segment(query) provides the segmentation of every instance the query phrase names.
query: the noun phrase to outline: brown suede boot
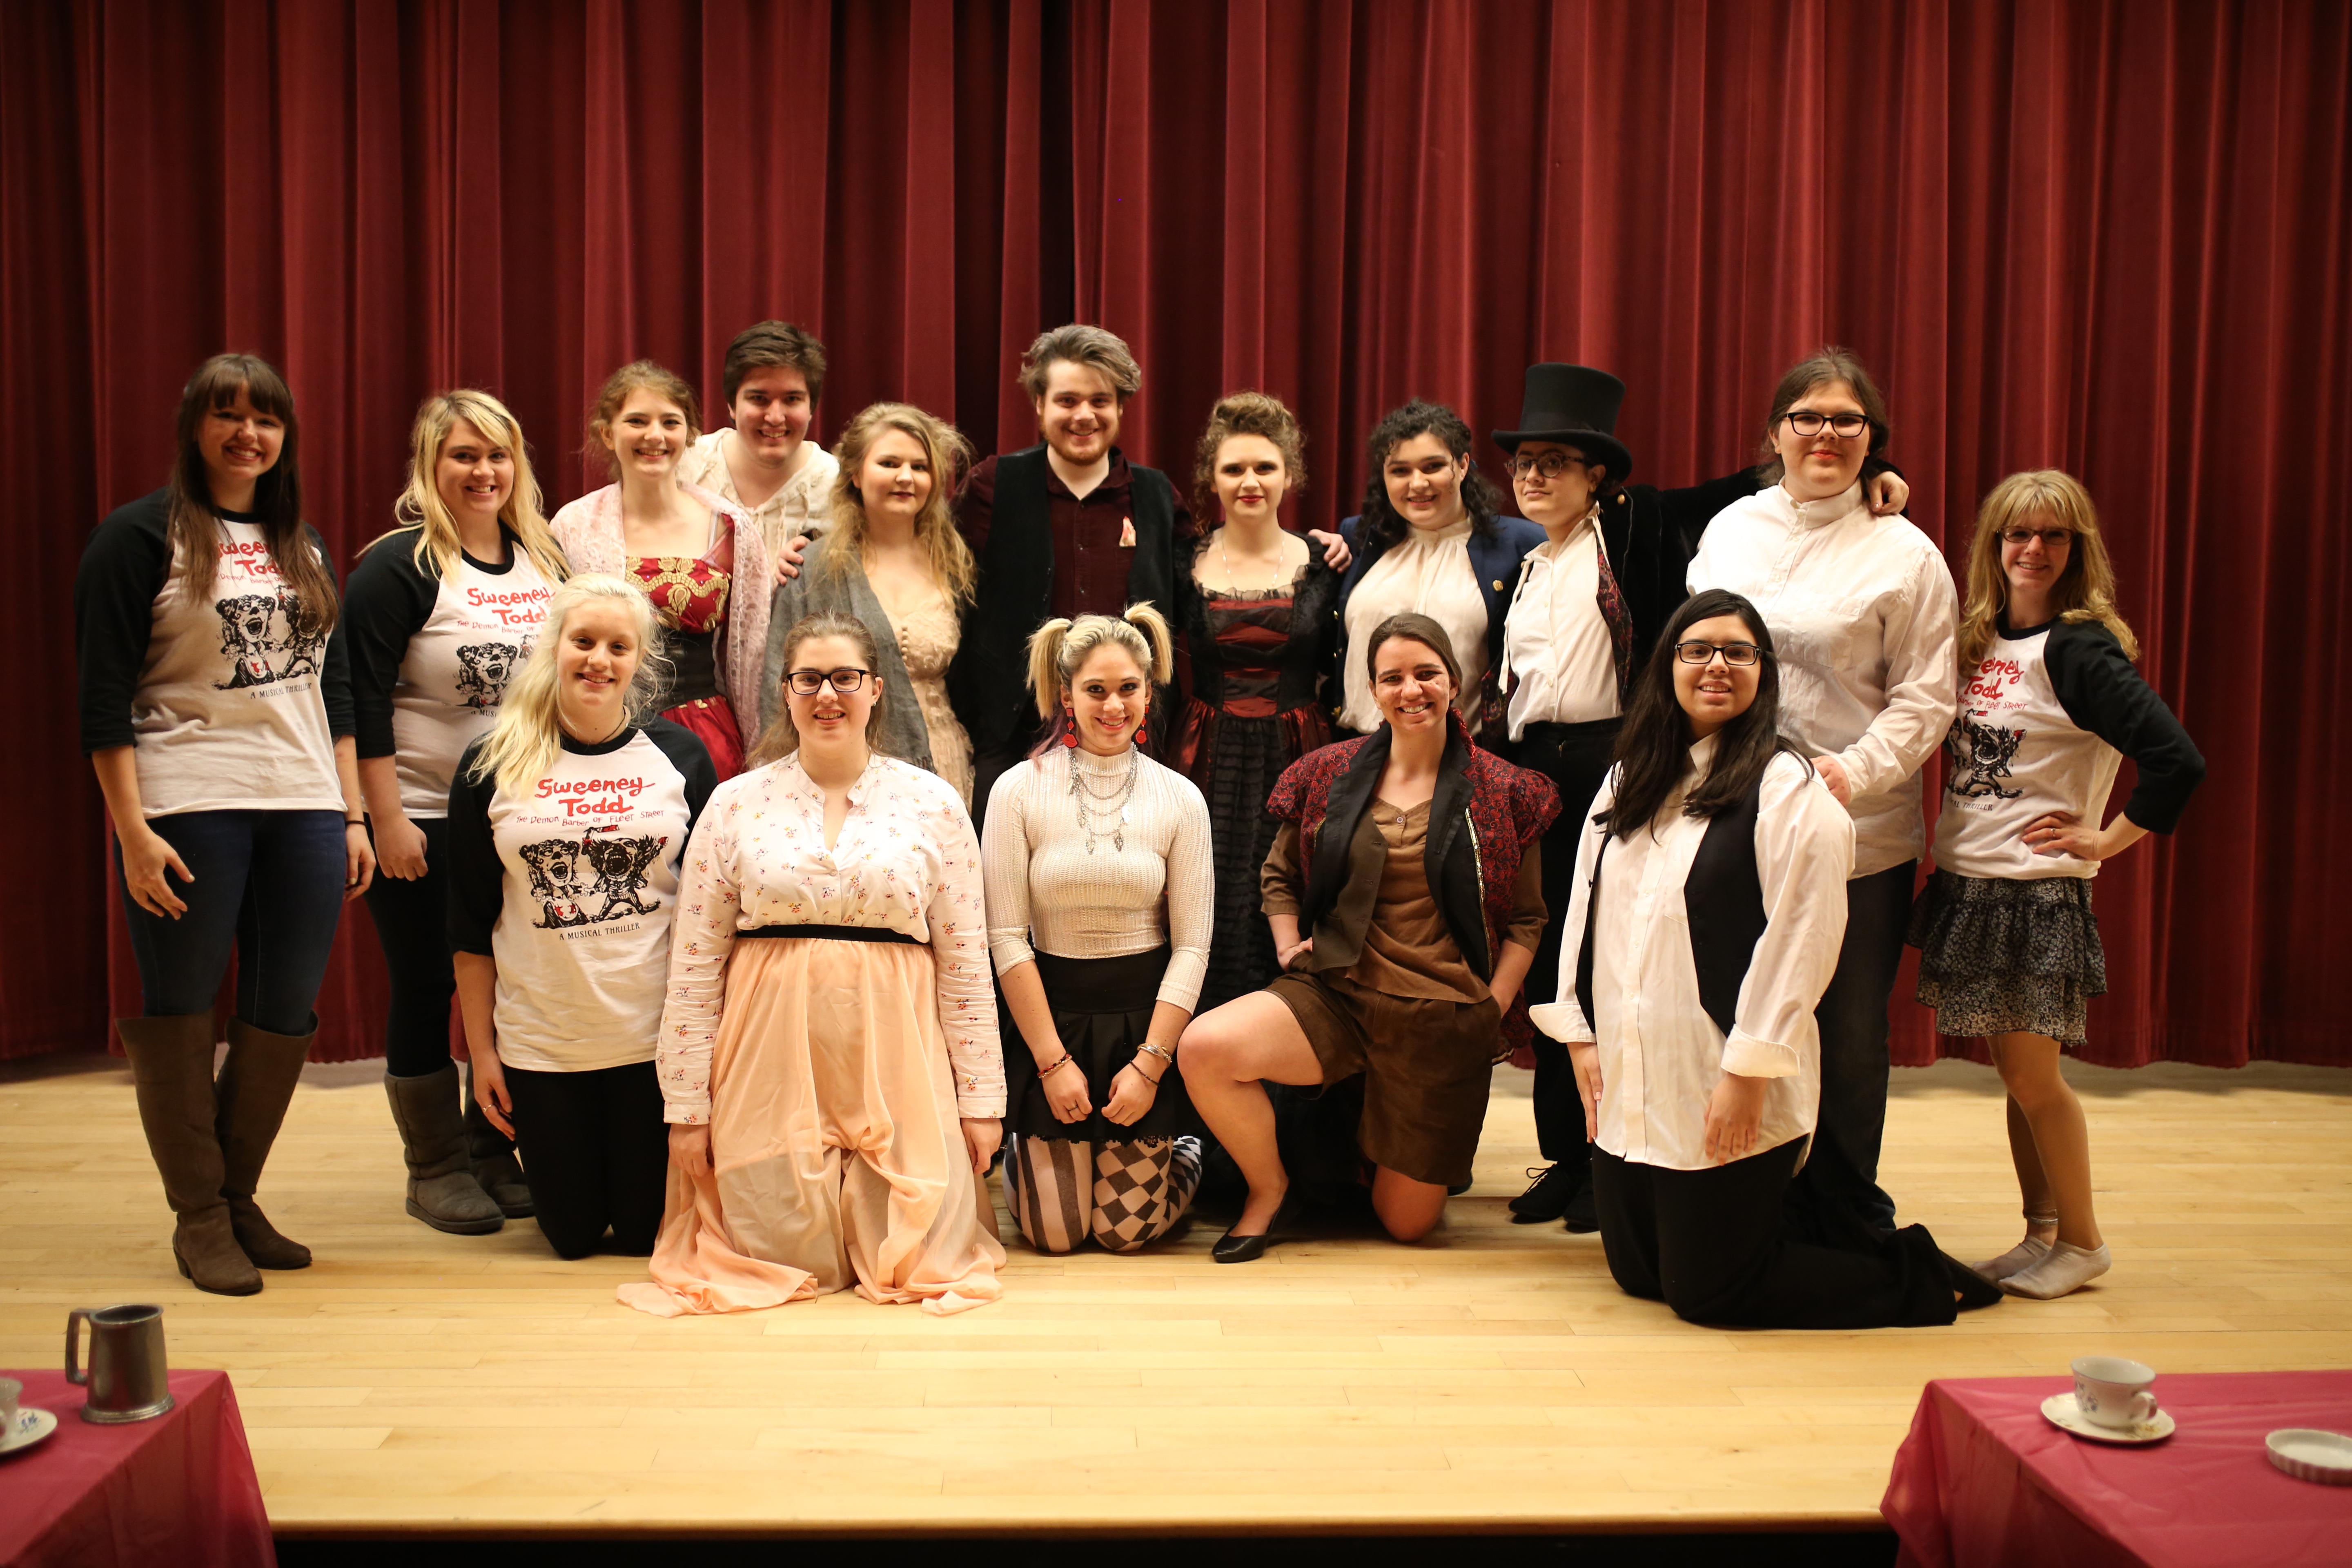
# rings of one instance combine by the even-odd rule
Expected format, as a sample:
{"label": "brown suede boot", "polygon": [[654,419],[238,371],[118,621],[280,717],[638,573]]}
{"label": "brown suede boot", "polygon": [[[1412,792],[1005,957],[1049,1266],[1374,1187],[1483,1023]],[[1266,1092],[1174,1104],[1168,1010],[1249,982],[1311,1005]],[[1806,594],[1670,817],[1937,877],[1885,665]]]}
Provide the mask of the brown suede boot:
{"label": "brown suede boot", "polygon": [[426,1075],[398,1077],[387,1073],[384,1081],[395,1123],[403,1140],[408,1172],[405,1212],[437,1230],[458,1235],[488,1234],[503,1227],[501,1206],[479,1185],[470,1169],[465,1127],[457,1101],[458,1074],[453,1063]]}
{"label": "brown suede boot", "polygon": [[473,1094],[471,1074],[467,1068],[465,1099],[465,1124],[470,1166],[477,1182],[509,1218],[531,1217],[536,1211],[526,1175],[517,1158],[512,1140],[492,1124]]}
{"label": "brown suede boot", "polygon": [[262,1289],[261,1278],[236,1238],[223,1192],[223,1156],[215,1131],[215,1092],[213,1076],[214,1035],[212,1016],[205,1014],[121,1019],[116,1024],[131,1063],[141,1120],[168,1200],[178,1218],[172,1248],[181,1272],[202,1290],[245,1296]]}
{"label": "brown suede boot", "polygon": [[254,1194],[315,1035],[315,1015],[310,1032],[300,1036],[277,1035],[232,1017],[226,1031],[229,1048],[218,1082],[216,1130],[225,1166],[221,1194],[226,1199],[236,1242],[255,1265],[265,1269],[297,1269],[310,1266],[310,1249],[279,1234],[255,1203]]}

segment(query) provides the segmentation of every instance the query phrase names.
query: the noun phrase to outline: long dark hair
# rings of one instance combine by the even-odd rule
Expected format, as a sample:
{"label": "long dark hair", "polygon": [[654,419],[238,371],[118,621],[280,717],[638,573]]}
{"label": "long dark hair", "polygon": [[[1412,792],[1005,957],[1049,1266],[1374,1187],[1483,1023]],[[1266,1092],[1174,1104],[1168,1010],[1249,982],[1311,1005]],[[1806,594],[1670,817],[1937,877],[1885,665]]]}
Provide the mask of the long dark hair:
{"label": "long dark hair", "polygon": [[[1406,538],[1411,525],[1390,503],[1384,472],[1386,462],[1398,446],[1425,434],[1436,436],[1457,462],[1471,457],[1474,442],[1471,429],[1456,412],[1444,405],[1416,399],[1387,414],[1374,428],[1367,442],[1368,476],[1359,535],[1361,550],[1368,554],[1381,553]],[[1500,490],[1471,462],[1461,483],[1462,500],[1474,530],[1482,536],[1494,535],[1502,500]]]}
{"label": "long dark hair", "polygon": [[284,430],[278,460],[257,479],[252,513],[279,574],[299,596],[299,611],[309,626],[323,632],[335,623],[337,598],[333,579],[305,540],[298,457],[299,431],[292,395],[282,377],[266,361],[249,354],[222,353],[205,361],[186,382],[176,417],[174,458],[168,482],[168,536],[174,553],[185,563],[184,590],[193,601],[208,597],[215,584],[220,550],[216,512],[197,435],[203,420],[215,409],[232,405],[241,391],[256,410],[278,419]]}
{"label": "long dark hair", "polygon": [[1711,768],[1685,798],[1683,815],[1709,819],[1734,805],[1757,785],[1776,752],[1786,751],[1803,759],[1804,753],[1778,731],[1780,682],[1770,634],[1760,614],[1746,597],[1727,590],[1709,588],[1689,598],[1671,617],[1636,682],[1615,755],[1620,770],[1612,807],[1596,816],[1616,838],[1625,839],[1643,827],[1651,827],[1690,766],[1688,751],[1695,739],[1675,690],[1675,647],[1694,624],[1718,616],[1736,616],[1744,623],[1759,652],[1758,690],[1750,707],[1716,731],[1717,748]]}

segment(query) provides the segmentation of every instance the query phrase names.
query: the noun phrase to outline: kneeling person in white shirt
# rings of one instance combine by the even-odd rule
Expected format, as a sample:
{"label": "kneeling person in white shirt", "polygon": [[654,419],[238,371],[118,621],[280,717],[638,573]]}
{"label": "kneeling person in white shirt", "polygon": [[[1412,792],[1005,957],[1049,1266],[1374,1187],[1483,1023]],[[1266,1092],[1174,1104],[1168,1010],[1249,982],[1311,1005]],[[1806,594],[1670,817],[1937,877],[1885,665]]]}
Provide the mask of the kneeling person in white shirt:
{"label": "kneeling person in white shirt", "polygon": [[1600,825],[1580,844],[1555,1003],[1530,1009],[1536,1026],[1569,1045],[1592,1142],[1596,1205],[1611,1273],[1628,1293],[1664,1301],[1686,1321],[1763,1327],[1844,1328],[1951,1323],[1959,1307],[1990,1305],[2000,1297],[1915,1225],[1878,1242],[1856,1234],[1851,1250],[1801,1243],[1783,1235],[1782,1201],[1812,1135],[1820,1091],[1820,1042],[1813,1011],[1839,958],[1854,837],[1851,817],[1777,728],[1779,688],[1770,637],[1755,607],[1738,594],[1708,589],[1676,612],[1634,689],[1615,766],[1593,804]]}

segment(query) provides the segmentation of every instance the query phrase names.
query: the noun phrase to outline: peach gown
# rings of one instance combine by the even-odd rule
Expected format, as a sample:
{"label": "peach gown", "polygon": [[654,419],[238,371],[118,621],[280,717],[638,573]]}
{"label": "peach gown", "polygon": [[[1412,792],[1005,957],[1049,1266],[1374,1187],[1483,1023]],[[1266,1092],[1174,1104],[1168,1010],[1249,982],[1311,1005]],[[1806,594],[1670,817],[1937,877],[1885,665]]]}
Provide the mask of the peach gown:
{"label": "peach gown", "polygon": [[[971,1168],[959,1119],[1001,1117],[1004,1087],[987,953],[978,841],[953,785],[912,765],[877,756],[849,790],[850,810],[832,850],[823,844],[823,795],[793,756],[722,784],[707,806],[684,859],[657,1060],[667,1121],[711,1125],[712,1174],[695,1180],[673,1162],[648,1282],[620,1287],[622,1302],[659,1316],[761,1309],[852,1287],[877,1303],[916,1302],[936,1315],[995,1300],[1004,1257],[982,1184]],[[740,934],[803,926],[898,932],[911,942]]]}

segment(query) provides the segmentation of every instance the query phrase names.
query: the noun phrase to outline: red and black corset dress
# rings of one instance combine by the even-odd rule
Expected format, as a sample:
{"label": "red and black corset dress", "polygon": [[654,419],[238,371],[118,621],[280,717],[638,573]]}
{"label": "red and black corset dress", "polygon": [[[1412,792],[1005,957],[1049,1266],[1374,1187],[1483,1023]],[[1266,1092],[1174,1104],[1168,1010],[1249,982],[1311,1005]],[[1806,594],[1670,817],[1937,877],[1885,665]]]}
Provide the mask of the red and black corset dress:
{"label": "red and black corset dress", "polygon": [[663,651],[670,664],[663,716],[688,728],[704,741],[720,782],[744,771],[745,748],[740,727],[719,682],[716,650],[724,635],[731,580],[728,568],[707,558],[633,557],[630,573],[650,597],[665,631]]}
{"label": "red and black corset dress", "polygon": [[1276,826],[1264,809],[1274,786],[1291,762],[1332,740],[1323,693],[1338,639],[1339,575],[1323,563],[1321,546],[1309,540],[1310,558],[1288,584],[1269,589],[1210,593],[1186,570],[1179,591],[1193,687],[1175,743],[1173,765],[1200,786],[1210,810],[1215,872],[1215,919],[1207,974],[1196,1013],[1263,987],[1278,973],[1270,928],[1260,909],[1260,871],[1272,846]]}

